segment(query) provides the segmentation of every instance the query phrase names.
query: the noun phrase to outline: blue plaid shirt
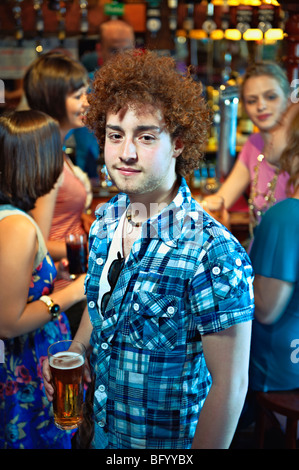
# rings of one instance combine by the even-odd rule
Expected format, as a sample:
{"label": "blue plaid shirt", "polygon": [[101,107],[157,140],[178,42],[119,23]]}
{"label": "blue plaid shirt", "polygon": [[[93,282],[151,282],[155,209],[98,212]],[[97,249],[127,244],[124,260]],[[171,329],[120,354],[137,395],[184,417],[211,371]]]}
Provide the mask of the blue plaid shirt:
{"label": "blue plaid shirt", "polygon": [[86,291],[90,318],[93,328],[91,343],[93,347],[92,362],[96,377],[94,403],[95,423],[95,446],[99,448],[169,449],[190,448],[200,412],[211,385],[211,377],[205,363],[202,346],[201,335],[218,332],[235,324],[252,319],[254,306],[252,281],[253,274],[249,258],[235,238],[221,225],[211,218],[191,196],[188,186],[182,177],[180,188],[173,202],[158,215],[149,219],[142,227],[141,237],[134,244],[103,316],[97,306],[100,277],[116,227],[129,202],[126,195],[118,195],[96,212],[97,219],[90,230],[90,244],[89,267],[86,279]]}

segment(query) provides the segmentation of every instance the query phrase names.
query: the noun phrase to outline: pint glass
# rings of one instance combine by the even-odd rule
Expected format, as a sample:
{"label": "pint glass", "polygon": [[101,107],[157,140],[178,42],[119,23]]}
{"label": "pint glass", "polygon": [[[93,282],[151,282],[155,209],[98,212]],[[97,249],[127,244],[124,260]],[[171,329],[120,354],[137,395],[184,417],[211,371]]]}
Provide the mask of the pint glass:
{"label": "pint glass", "polygon": [[86,351],[84,345],[78,342],[69,340],[63,340],[55,343],[49,346],[48,351],[49,364],[51,372],[54,389],[53,406],[55,425],[60,429],[67,430],[77,428],[82,421],[83,417],[83,375],[85,356]]}
{"label": "pint glass", "polygon": [[69,270],[71,277],[75,278],[77,274],[87,273],[87,238],[86,234],[68,234],[65,239],[66,242],[67,256],[69,263]]}

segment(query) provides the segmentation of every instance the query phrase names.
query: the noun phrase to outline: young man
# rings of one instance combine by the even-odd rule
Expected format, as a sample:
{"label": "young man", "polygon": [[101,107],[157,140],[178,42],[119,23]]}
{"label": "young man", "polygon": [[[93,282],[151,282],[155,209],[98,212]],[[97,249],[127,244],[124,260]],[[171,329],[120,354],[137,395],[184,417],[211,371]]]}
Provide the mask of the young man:
{"label": "young man", "polygon": [[[90,232],[89,270],[86,278],[87,308],[75,339],[92,348],[91,362],[95,378],[94,409],[95,425],[94,448],[168,449],[185,448],[228,448],[232,439],[246,395],[251,327],[253,311],[252,272],[249,260],[243,249],[228,231],[208,215],[192,197],[183,175],[198,166],[210,123],[209,111],[201,95],[201,85],[188,76],[178,74],[173,60],[150,52],[138,53],[134,51],[114,58],[101,69],[94,82],[87,119],[104,149],[107,170],[121,192],[97,211],[97,218]],[[53,392],[46,379],[47,394],[50,399]]]}

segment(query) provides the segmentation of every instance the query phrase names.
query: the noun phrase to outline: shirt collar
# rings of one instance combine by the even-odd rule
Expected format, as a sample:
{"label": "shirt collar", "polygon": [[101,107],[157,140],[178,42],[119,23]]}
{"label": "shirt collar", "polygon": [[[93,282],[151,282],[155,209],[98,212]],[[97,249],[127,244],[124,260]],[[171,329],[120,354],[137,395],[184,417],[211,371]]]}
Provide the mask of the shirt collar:
{"label": "shirt collar", "polygon": [[[150,218],[143,224],[142,229],[141,238],[160,239],[166,244],[170,246],[177,246],[179,240],[184,240],[187,235],[188,228],[197,226],[202,217],[202,210],[200,205],[192,198],[190,190],[185,180],[182,176],[177,194],[171,203],[158,214]],[[102,205],[96,212],[97,219],[103,223],[102,229],[107,231],[108,239],[112,238],[114,232],[122,215],[126,210],[130,202],[127,194],[119,193],[106,204]],[[188,232],[188,240],[190,240],[190,235]]]}

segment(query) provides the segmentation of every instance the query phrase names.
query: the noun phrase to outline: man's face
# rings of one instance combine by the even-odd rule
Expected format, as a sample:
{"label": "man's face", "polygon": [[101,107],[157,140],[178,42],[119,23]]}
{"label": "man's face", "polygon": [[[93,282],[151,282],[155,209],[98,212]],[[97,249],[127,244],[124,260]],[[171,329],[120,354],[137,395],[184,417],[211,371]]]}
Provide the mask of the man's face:
{"label": "man's face", "polygon": [[102,59],[104,64],[113,54],[118,52],[122,52],[126,50],[134,48],[134,33],[129,27],[115,24],[111,25],[103,31],[101,50]]}
{"label": "man's face", "polygon": [[104,153],[106,166],[109,174],[119,190],[126,193],[132,198],[140,196],[153,202],[160,200],[172,187],[176,179],[175,167],[176,159],[182,151],[182,147],[177,139],[172,140],[170,135],[165,126],[162,114],[159,110],[147,107],[141,112],[136,113],[135,109],[129,108],[121,111],[116,114],[108,112],[106,122],[106,133]]}

